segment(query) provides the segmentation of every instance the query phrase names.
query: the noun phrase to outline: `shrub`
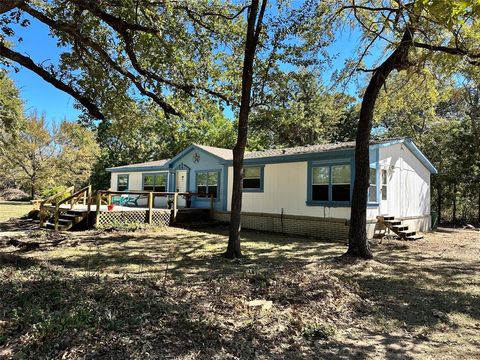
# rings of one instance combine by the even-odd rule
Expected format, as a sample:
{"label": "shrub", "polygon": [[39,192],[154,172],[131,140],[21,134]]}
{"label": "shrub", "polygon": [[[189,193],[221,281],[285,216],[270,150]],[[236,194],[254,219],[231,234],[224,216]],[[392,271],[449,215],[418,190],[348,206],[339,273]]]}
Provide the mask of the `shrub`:
{"label": "shrub", "polygon": [[[41,192],[41,195],[44,200],[45,199],[57,194],[64,192],[67,188],[67,187],[62,185],[58,185],[53,187],[45,189]],[[51,202],[54,204],[68,197],[70,195],[68,192],[63,195],[56,198]]]}
{"label": "shrub", "polygon": [[27,194],[23,191],[19,189],[13,188],[7,188],[0,191],[0,200],[13,201],[29,200],[30,198],[28,194]]}

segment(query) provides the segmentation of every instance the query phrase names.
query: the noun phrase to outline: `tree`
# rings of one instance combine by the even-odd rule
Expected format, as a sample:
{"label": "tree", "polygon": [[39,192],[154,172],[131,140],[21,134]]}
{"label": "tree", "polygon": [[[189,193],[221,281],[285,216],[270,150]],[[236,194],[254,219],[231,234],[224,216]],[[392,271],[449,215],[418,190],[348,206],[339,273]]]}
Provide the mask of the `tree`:
{"label": "tree", "polygon": [[19,92],[13,81],[7,76],[6,72],[0,70],[0,132],[8,131],[9,132],[14,132],[20,126],[23,119],[23,103],[20,97]]}
{"label": "tree", "polygon": [[263,24],[263,18],[268,0],[262,0],[260,5],[258,0],[252,0],[248,10],[247,31],[246,35],[242,77],[242,86],[240,107],[238,121],[238,128],[237,141],[233,149],[233,172],[232,193],[230,223],[228,244],[225,257],[230,258],[241,257],[240,237],[241,225],[242,192],[243,162],[247,142],[248,120],[251,107],[251,99],[253,76],[253,67],[260,34]]}
{"label": "tree", "polygon": [[84,185],[88,180],[98,149],[94,135],[79,124],[64,122],[56,129],[50,131],[47,126],[45,117],[34,113],[25,119],[25,126],[19,130],[16,137],[4,132],[0,138],[0,164],[14,170],[16,177],[16,181],[22,188],[27,189],[33,199],[41,190],[58,185]]}
{"label": "tree", "polygon": [[[61,90],[71,95],[94,117],[108,122],[113,112],[110,104],[128,100],[149,99],[159,107],[167,118],[183,117],[189,112],[181,105],[194,103],[183,100],[191,98],[216,102],[231,107],[238,116],[237,142],[234,148],[234,178],[231,227],[227,257],[240,256],[241,169],[245,150],[250,109],[260,106],[282,64],[314,68],[325,53],[320,51],[328,43],[318,30],[325,27],[317,22],[317,14],[324,9],[309,0],[299,5],[286,0],[273,1],[267,18],[267,0],[239,3],[202,1],[198,2],[154,2],[147,0],[130,1],[124,0],[86,1],[80,0],[28,2],[19,0],[0,7],[3,36],[0,40],[0,55],[10,63],[28,68]],[[12,49],[5,40],[15,43],[15,26],[29,26],[25,14],[50,27],[52,36],[56,37],[65,50],[61,54],[59,65],[50,64],[46,66]]]}
{"label": "tree", "polygon": [[269,95],[263,107],[255,108],[252,114],[250,138],[249,145],[257,149],[261,149],[282,146],[288,147],[353,140],[357,116],[353,97],[342,93],[332,92],[319,83],[319,74],[304,71],[280,74]]}
{"label": "tree", "polygon": [[[479,4],[475,1],[445,1],[439,2],[416,1],[405,3],[401,1],[365,1],[360,4],[348,1],[341,3],[335,2],[336,9],[333,16],[329,15],[328,22],[340,14],[346,16],[353,26],[357,26],[363,34],[359,59],[354,64],[349,74],[357,70],[372,74],[363,95],[357,132],[355,154],[355,177],[352,200],[348,251],[345,255],[370,259],[373,255],[367,243],[366,224],[367,194],[369,183],[369,143],[376,101],[390,73],[423,66],[438,55],[460,57],[473,64],[477,64],[480,55],[476,50],[479,44],[476,30],[478,26]],[[368,69],[363,68],[363,62],[373,48],[379,49],[383,46],[385,50],[393,49],[386,58],[381,57],[374,68]],[[341,18],[341,24],[345,22],[346,18]]]}
{"label": "tree", "polygon": [[173,157],[192,143],[205,143],[205,139],[209,140],[209,145],[227,148],[231,148],[235,140],[235,124],[224,116],[223,112],[214,104],[205,104],[187,116],[167,118],[162,111],[153,102],[137,102],[129,101],[123,104],[117,104],[112,116],[114,120],[110,121],[105,121],[98,125],[88,119],[84,119],[84,123],[93,129],[97,129],[97,141],[102,150],[92,174],[92,185],[97,189],[104,189],[110,187],[110,173],[106,172],[106,168]]}

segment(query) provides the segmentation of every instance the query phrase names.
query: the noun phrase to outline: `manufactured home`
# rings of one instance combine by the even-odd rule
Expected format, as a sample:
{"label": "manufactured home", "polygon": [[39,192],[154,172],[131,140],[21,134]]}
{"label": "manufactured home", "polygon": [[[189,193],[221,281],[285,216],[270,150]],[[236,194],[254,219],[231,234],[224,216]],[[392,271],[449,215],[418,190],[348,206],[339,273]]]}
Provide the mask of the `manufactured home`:
{"label": "manufactured home", "polygon": [[[337,143],[249,152],[245,153],[243,188],[242,224],[244,228],[313,236],[328,239],[347,239],[351,200],[355,170],[354,154],[355,142]],[[146,191],[192,193],[191,199],[178,198],[178,207],[213,208],[213,215],[217,220],[228,221],[233,177],[232,164],[232,150],[195,144],[185,149],[173,158],[109,168],[111,175],[111,189],[117,191]],[[373,235],[378,216],[383,215],[393,216],[417,232],[430,230],[430,175],[438,172],[410,138],[397,138],[370,142],[370,185],[368,195],[367,223],[369,236]],[[155,208],[167,208],[168,198],[157,197],[154,204]]]}

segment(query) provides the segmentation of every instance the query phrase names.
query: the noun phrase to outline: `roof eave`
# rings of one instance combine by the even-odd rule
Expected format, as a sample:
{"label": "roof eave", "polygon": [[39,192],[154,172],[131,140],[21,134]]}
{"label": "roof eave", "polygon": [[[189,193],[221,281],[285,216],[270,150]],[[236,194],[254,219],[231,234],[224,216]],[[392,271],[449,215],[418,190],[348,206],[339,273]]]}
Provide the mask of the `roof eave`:
{"label": "roof eave", "polygon": [[225,159],[202,148],[195,144],[192,144],[168,161],[164,164],[165,167],[169,167],[173,164],[179,159],[185,155],[189,152],[194,149],[201,151],[219,160],[224,161],[229,161]]}
{"label": "roof eave", "polygon": [[161,166],[151,166],[135,167],[131,167],[125,166],[127,167],[122,167],[106,168],[106,171],[109,172],[116,173],[129,172],[150,171],[168,171],[169,169],[163,165]]}

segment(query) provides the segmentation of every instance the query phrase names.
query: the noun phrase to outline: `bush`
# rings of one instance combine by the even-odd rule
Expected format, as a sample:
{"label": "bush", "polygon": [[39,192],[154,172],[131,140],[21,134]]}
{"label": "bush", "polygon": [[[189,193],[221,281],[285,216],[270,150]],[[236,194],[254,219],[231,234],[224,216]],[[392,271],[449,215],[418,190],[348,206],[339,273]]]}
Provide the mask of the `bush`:
{"label": "bush", "polygon": [[[58,185],[50,188],[44,189],[41,193],[41,197],[44,199],[48,198],[54,195],[64,192],[67,188],[67,187],[62,185]],[[65,193],[65,194],[56,198],[52,201],[52,204],[55,204],[60,201],[66,198],[71,194],[69,193]]]}
{"label": "bush", "polygon": [[29,200],[30,198],[28,194],[23,191],[19,189],[12,188],[8,188],[0,191],[0,200],[13,201]]}

